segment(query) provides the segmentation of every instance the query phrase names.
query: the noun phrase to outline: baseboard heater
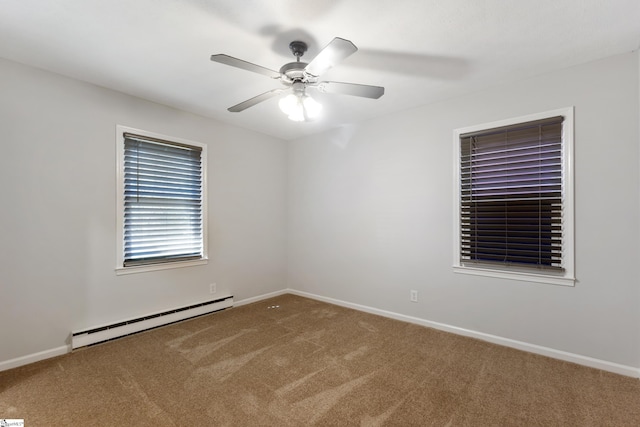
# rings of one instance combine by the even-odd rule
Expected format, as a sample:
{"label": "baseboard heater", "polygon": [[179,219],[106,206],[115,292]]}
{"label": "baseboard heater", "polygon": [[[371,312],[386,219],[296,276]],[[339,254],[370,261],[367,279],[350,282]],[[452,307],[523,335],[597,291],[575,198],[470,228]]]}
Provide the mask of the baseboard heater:
{"label": "baseboard heater", "polygon": [[225,309],[233,306],[233,296],[226,297],[195,304],[119,322],[72,333],[72,349],[99,343],[177,322],[183,320],[189,319]]}

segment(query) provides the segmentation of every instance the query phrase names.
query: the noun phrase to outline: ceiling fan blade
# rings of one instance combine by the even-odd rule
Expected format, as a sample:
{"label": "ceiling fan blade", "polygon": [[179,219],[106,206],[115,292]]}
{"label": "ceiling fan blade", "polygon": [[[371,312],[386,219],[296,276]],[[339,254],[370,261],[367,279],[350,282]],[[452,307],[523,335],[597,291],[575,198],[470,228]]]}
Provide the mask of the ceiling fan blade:
{"label": "ceiling fan blade", "polygon": [[242,60],[223,54],[216,54],[211,56],[211,61],[231,66],[253,72],[257,73],[262,74],[275,79],[281,76],[279,72]]}
{"label": "ceiling fan blade", "polygon": [[275,89],[261,94],[228,108],[228,111],[233,112],[240,112],[259,103],[276,96],[283,92],[287,90],[286,88],[282,89]]}
{"label": "ceiling fan blade", "polygon": [[304,72],[316,78],[334,66],[338,63],[354,53],[359,49],[355,46],[351,41],[336,37],[325,47],[320,52],[305,68]]}
{"label": "ceiling fan blade", "polygon": [[328,93],[334,93],[376,99],[380,98],[384,93],[384,87],[340,82],[323,81],[314,86],[321,92]]}

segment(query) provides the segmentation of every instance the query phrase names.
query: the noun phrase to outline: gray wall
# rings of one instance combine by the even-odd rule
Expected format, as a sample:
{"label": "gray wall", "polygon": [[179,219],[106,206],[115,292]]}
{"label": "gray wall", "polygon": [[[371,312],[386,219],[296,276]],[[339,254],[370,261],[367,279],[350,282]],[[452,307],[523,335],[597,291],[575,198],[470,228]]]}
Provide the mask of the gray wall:
{"label": "gray wall", "polygon": [[[231,293],[239,300],[285,288],[285,215],[286,144],[281,141],[43,71],[0,59],[0,128],[2,132],[0,163],[1,224],[0,263],[0,362],[63,346],[72,331],[210,299],[209,284],[216,281],[219,295]],[[117,124],[208,144],[209,265],[119,276],[115,274],[116,181],[115,134]]]}
{"label": "gray wall", "polygon": [[[233,293],[238,301],[289,288],[303,292],[634,367],[640,367],[640,160],[639,139],[640,58],[633,52],[405,112],[288,143],[8,61],[0,60],[0,128],[2,132],[0,164],[0,236],[0,362],[64,346],[70,331],[209,299],[209,283],[217,282],[219,295]],[[575,105],[576,284],[573,288],[453,274],[453,129]],[[209,265],[121,276],[115,275],[115,129],[116,123],[209,144]],[[409,289],[419,290],[420,302],[409,303]]]}
{"label": "gray wall", "polygon": [[[618,56],[522,81],[502,85],[479,93],[407,111],[360,125],[294,141],[289,146],[288,217],[288,287],[309,293],[426,320],[633,367],[640,367],[640,262],[639,91],[638,53]],[[575,183],[576,287],[567,287],[453,274],[453,194],[453,129],[571,106],[575,106]],[[409,302],[409,289],[419,290],[419,303]]]}

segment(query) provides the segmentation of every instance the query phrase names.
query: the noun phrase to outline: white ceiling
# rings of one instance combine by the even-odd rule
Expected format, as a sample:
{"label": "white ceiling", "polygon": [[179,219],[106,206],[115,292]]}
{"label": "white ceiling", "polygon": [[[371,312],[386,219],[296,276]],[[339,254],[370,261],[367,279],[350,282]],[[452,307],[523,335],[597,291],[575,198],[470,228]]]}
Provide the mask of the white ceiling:
{"label": "white ceiling", "polygon": [[[611,55],[637,50],[640,43],[640,0],[196,0],[0,0],[0,57],[27,64],[288,140],[347,123],[352,123],[475,91],[503,82],[517,80]],[[291,40],[308,42],[307,62],[336,36],[351,40],[360,50],[324,75],[323,79],[384,86],[386,95],[377,100],[339,95],[317,94],[324,107],[322,119],[312,123],[292,123],[279,110],[274,98],[239,113],[229,113],[227,107],[282,85],[264,76],[209,61],[210,54],[223,53],[276,70],[294,59],[287,46]]]}

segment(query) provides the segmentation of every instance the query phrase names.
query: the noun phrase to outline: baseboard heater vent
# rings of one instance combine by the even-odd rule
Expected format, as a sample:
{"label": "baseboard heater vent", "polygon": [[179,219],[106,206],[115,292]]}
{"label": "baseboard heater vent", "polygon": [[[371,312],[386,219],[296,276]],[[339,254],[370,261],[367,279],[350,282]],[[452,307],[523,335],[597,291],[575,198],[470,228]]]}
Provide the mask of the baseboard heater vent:
{"label": "baseboard heater vent", "polygon": [[225,309],[233,306],[233,296],[226,297],[187,306],[120,322],[72,333],[72,348],[74,349],[107,341],[184,320],[200,316]]}

